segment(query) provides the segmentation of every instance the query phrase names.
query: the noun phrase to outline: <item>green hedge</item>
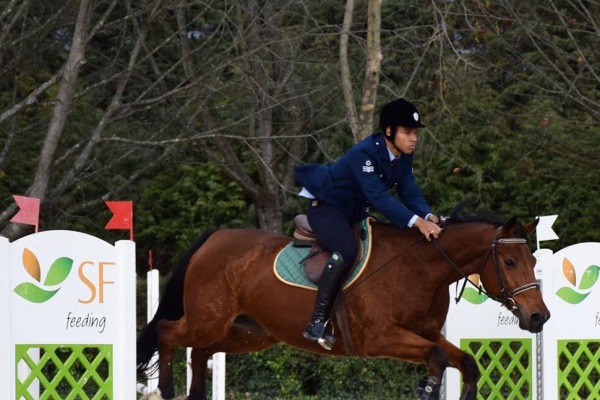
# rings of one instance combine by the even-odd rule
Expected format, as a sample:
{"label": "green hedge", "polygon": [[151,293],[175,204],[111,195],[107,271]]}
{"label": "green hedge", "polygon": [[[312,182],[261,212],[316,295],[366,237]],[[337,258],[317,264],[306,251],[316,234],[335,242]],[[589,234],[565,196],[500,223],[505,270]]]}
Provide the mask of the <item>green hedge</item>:
{"label": "green hedge", "polygon": [[226,387],[230,398],[247,398],[255,400],[274,399],[412,399],[419,380],[427,374],[424,366],[383,359],[342,358],[316,355],[298,350],[285,345],[279,345],[262,352],[249,354],[227,354]]}

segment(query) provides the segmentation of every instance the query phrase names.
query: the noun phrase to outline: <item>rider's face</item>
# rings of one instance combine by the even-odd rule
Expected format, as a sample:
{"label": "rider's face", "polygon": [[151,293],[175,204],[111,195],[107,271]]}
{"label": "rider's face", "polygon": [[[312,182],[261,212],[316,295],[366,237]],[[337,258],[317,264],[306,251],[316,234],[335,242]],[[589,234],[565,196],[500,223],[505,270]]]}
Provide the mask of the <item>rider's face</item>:
{"label": "rider's face", "polygon": [[[398,126],[396,129],[396,133],[394,137],[393,144],[388,142],[388,146],[393,154],[397,156],[399,152],[403,154],[412,154],[415,150],[417,142],[418,128],[409,128]],[[386,128],[386,136],[389,138],[392,132],[391,129],[393,128]]]}

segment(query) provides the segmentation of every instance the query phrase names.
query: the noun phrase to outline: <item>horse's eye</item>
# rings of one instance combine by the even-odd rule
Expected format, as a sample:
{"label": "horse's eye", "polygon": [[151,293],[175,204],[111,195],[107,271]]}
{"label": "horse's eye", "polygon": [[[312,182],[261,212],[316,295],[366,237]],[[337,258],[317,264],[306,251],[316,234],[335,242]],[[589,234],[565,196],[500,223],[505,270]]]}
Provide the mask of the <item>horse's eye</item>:
{"label": "horse's eye", "polygon": [[508,267],[513,267],[515,266],[515,262],[514,260],[510,258],[506,258],[504,261],[505,265]]}

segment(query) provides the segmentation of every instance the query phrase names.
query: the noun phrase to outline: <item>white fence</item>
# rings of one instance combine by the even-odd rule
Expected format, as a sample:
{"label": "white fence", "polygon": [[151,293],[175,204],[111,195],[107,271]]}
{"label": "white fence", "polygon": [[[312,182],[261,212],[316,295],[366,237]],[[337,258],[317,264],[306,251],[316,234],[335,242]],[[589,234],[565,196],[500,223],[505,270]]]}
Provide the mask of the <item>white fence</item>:
{"label": "white fence", "polygon": [[[62,398],[68,393],[103,393],[106,398],[135,399],[135,243],[121,240],[114,246],[90,235],[69,231],[46,231],[27,236],[12,243],[0,237],[0,259],[5,269],[0,285],[0,344],[0,371],[0,399],[35,398],[52,393]],[[495,302],[472,293],[457,304],[451,305],[446,326],[447,338],[476,357],[482,374],[479,386],[480,399],[600,399],[600,243],[580,243],[553,254],[550,250],[540,250],[535,253],[537,259],[536,274],[542,285],[543,296],[552,314],[542,333],[537,335],[520,330],[512,314]],[[225,366],[224,353],[213,358],[213,399],[225,399]],[[447,399],[457,399],[460,392],[460,376],[450,368],[445,379]],[[156,307],[158,294],[153,291],[149,296],[150,306]],[[149,282],[157,287],[156,278],[152,277]]]}
{"label": "white fence", "polygon": [[115,246],[89,235],[71,231],[46,231],[27,236],[11,243],[5,238],[0,238],[0,257],[3,273],[0,282],[0,345],[0,399],[59,398],[87,398],[100,393],[106,399],[135,399],[135,320],[135,244],[130,241],[118,241]]}
{"label": "white fence", "polygon": [[[482,377],[479,383],[479,399],[558,399],[565,400],[600,399],[600,285],[597,281],[600,273],[600,243],[582,243],[565,248],[554,255],[551,250],[542,249],[534,253],[537,259],[536,274],[542,286],[543,297],[551,313],[551,318],[545,325],[542,334],[536,335],[520,330],[515,319],[509,311],[490,299],[478,298],[473,291],[469,301],[464,298],[457,304],[451,305],[446,326],[446,335],[449,340],[477,358]],[[460,388],[460,378],[457,370],[449,369],[446,376],[446,395],[448,400],[459,398]],[[453,296],[455,290],[453,285],[450,290]]]}

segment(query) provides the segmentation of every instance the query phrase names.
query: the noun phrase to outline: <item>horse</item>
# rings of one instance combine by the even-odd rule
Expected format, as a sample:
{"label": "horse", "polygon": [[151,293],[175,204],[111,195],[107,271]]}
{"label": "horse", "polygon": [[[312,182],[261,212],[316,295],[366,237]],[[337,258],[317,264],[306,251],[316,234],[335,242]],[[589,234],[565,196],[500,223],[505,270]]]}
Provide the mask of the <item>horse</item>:
{"label": "horse", "polygon": [[[168,283],[154,318],[138,333],[137,346],[138,373],[143,374],[158,366],[160,391],[166,399],[174,397],[172,364],[175,348],[192,347],[192,382],[187,400],[206,400],[207,359],[216,352],[238,353],[260,351],[281,342],[306,351],[335,356],[384,357],[426,365],[427,374],[416,389],[419,400],[438,399],[443,373],[448,366],[458,369],[464,382],[460,400],[476,400],[479,374],[475,359],[446,339],[441,332],[446,319],[450,301],[449,286],[476,273],[485,293],[511,311],[518,319],[520,328],[535,333],[539,333],[550,316],[534,274],[535,261],[526,239],[533,232],[538,220],[523,225],[514,217],[507,221],[450,215],[439,239],[426,240],[416,229],[401,230],[386,222],[373,222],[370,260],[355,283],[343,290],[337,309],[345,314],[346,328],[342,329],[337,321],[332,323],[341,340],[329,351],[303,338],[302,332],[311,314],[316,295],[315,291],[284,284],[274,276],[273,263],[278,253],[294,239],[285,235],[250,229],[223,229],[205,232],[190,250]],[[150,360],[158,350],[158,361],[153,365]]]}

